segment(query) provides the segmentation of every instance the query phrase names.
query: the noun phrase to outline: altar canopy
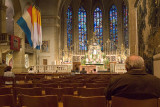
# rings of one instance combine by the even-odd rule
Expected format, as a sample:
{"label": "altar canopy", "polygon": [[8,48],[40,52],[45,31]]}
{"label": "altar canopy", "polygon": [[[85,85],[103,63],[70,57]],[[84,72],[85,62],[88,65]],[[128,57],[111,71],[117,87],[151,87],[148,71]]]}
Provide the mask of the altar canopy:
{"label": "altar canopy", "polygon": [[101,50],[101,49],[100,45],[98,45],[95,43],[92,44],[94,45],[90,45],[89,48],[88,53],[86,55],[86,64],[103,64],[104,58],[104,56],[103,58],[104,54]]}

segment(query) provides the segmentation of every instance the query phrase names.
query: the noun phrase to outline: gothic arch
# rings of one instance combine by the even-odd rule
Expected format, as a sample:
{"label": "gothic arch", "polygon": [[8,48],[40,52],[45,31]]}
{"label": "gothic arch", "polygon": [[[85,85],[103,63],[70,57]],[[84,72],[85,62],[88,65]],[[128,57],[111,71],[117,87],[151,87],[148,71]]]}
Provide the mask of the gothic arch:
{"label": "gothic arch", "polygon": [[103,11],[104,10],[103,7],[102,2],[100,1],[95,0],[93,3],[92,11],[94,12],[94,10],[98,7]]}
{"label": "gothic arch", "polygon": [[123,0],[123,2],[121,3],[124,3],[129,9],[129,5],[128,0]]}

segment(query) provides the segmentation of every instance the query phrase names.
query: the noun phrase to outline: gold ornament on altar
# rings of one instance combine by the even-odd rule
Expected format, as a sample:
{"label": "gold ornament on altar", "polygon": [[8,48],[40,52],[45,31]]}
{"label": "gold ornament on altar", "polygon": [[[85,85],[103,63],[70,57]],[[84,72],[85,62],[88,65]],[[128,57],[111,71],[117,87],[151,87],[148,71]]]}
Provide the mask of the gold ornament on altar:
{"label": "gold ornament on altar", "polygon": [[103,52],[101,51],[101,47],[98,43],[98,40],[96,36],[96,32],[93,32],[93,38],[91,40],[91,45],[89,45],[88,52],[89,53],[85,56],[87,56],[86,59],[86,64],[103,64],[103,59],[104,61],[103,56]]}

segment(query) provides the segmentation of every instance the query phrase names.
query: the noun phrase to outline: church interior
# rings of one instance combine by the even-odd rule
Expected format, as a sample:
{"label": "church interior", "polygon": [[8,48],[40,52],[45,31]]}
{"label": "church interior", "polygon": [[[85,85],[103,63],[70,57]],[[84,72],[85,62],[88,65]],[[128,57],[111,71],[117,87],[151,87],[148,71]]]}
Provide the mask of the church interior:
{"label": "church interior", "polygon": [[[138,55],[144,58],[146,72],[159,78],[160,78],[160,4],[160,0],[0,0],[0,76],[3,76],[3,66],[10,66],[15,76],[14,78],[0,78],[1,85],[0,90],[0,100],[9,106],[20,107],[18,106],[36,107],[108,107],[108,105],[103,94],[104,86],[105,88],[112,77],[126,73],[125,64],[126,58],[131,55]],[[33,34],[32,29],[28,28],[28,33],[21,27],[26,25],[20,25],[18,21],[22,18],[27,21],[30,20],[33,24]],[[29,19],[26,15],[30,6],[32,7],[32,11],[31,18],[35,15],[33,12],[33,6],[37,10],[36,23],[33,18]],[[38,34],[37,38],[32,37],[35,33],[37,28]],[[30,96],[41,96],[39,100]],[[89,96],[97,96],[93,100],[89,99]],[[13,83],[9,85],[5,84],[6,80]],[[81,74],[82,69],[86,71],[85,75]],[[2,98],[4,93],[9,95]],[[8,99],[11,104],[7,103],[5,99]],[[79,96],[84,96],[84,98],[79,98]],[[69,102],[73,102],[74,102],[72,106]],[[46,95],[54,95],[50,97]],[[38,41],[37,44],[33,41]],[[26,100],[27,98],[32,100]]]}

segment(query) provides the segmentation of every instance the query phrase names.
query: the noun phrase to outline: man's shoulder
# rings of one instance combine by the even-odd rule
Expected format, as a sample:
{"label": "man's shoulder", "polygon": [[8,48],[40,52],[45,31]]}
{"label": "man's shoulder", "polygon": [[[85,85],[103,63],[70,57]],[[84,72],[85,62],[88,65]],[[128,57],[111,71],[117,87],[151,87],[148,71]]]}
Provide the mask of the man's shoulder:
{"label": "man's shoulder", "polygon": [[117,79],[122,78],[128,76],[128,74],[124,73],[126,74],[121,74],[114,76],[113,75],[113,79]]}
{"label": "man's shoulder", "polygon": [[[124,74],[118,75],[113,77],[112,80],[112,81],[123,80],[128,80],[132,78],[137,77],[137,75],[133,75],[126,73]],[[143,78],[145,78],[149,80],[155,81],[159,81],[160,83],[160,78],[157,77],[153,75],[147,73],[143,75],[139,75],[139,76],[143,76]]]}
{"label": "man's shoulder", "polygon": [[111,78],[112,83],[113,82],[123,79],[128,75],[126,74],[122,74],[114,76]]}
{"label": "man's shoulder", "polygon": [[153,79],[159,81],[160,81],[160,78],[157,77],[153,75],[149,74],[147,74],[147,78]]}

